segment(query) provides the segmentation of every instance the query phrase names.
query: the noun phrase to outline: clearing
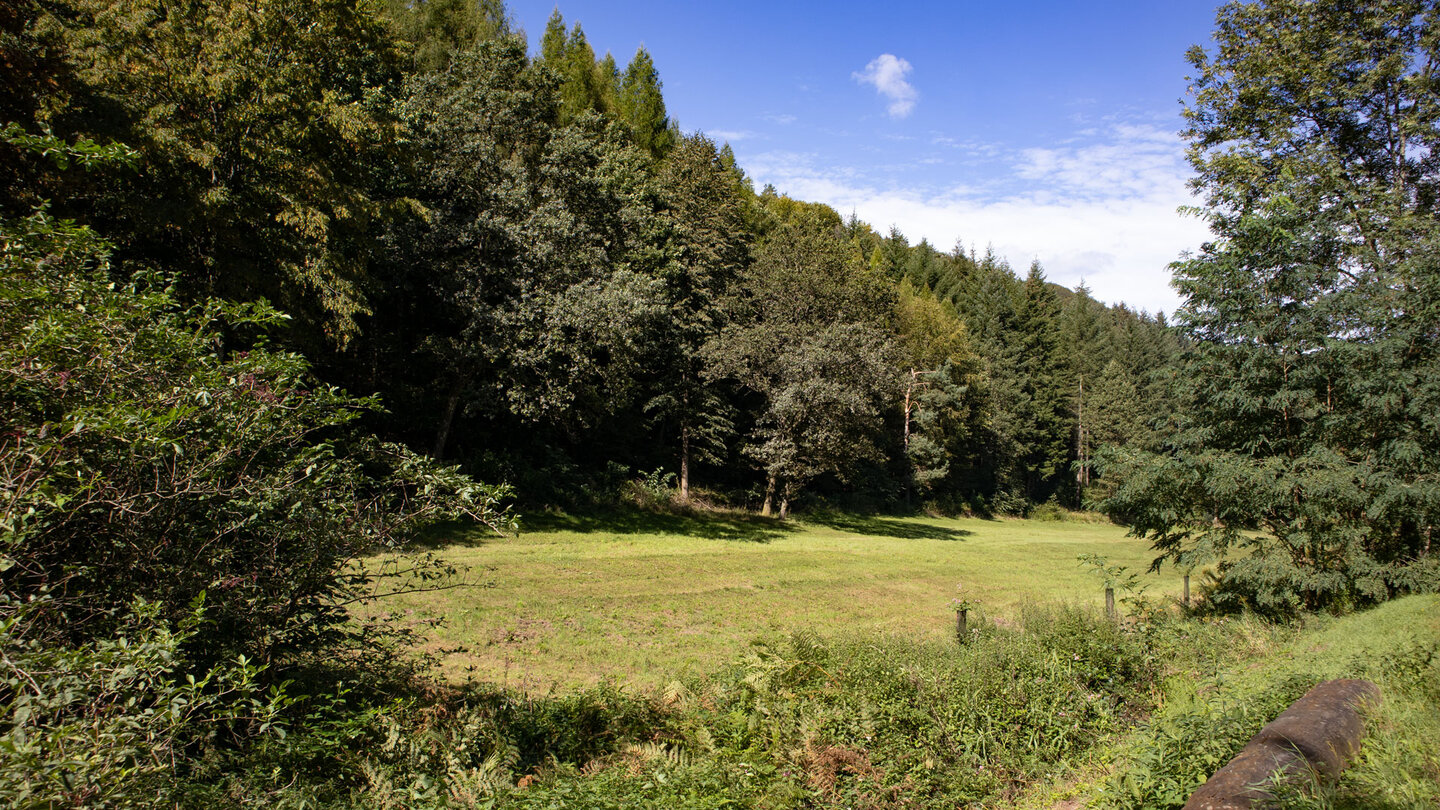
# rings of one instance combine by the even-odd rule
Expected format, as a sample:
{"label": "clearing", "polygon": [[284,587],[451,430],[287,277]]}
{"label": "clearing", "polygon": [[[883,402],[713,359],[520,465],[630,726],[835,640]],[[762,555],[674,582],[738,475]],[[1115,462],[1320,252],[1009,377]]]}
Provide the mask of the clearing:
{"label": "clearing", "polygon": [[[754,639],[806,628],[823,633],[869,631],[921,639],[942,639],[954,634],[955,613],[948,605],[959,582],[982,614],[1005,623],[1028,605],[1062,602],[1103,608],[1103,583],[1076,557],[1095,553],[1137,572],[1146,571],[1153,554],[1146,543],[1107,522],[874,517],[833,514],[781,521],[745,515],[693,516],[634,512],[598,518],[543,514],[528,517],[521,535],[501,538],[458,529],[437,537],[432,549],[449,561],[469,569],[470,586],[391,597],[371,611],[394,612],[417,626],[438,619],[443,624],[427,631],[433,651],[447,651],[443,670],[453,679],[476,678],[533,692],[610,680],[641,688],[662,684],[679,675],[702,673],[731,662]],[[1181,576],[1168,568],[1161,575],[1143,575],[1149,598],[1180,597]]]}

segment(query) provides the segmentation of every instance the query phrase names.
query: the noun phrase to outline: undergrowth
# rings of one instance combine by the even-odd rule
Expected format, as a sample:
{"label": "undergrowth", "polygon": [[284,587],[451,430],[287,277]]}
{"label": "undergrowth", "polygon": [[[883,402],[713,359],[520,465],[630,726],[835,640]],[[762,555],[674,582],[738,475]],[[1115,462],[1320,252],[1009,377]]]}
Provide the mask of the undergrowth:
{"label": "undergrowth", "polygon": [[1278,803],[1281,807],[1383,810],[1440,806],[1440,756],[1433,743],[1440,735],[1440,646],[1435,627],[1440,598],[1418,595],[1337,620],[1311,618],[1311,626],[1261,658],[1254,668],[1237,668],[1232,660],[1204,679],[1176,677],[1165,682],[1163,708],[1106,756],[1111,758],[1110,775],[1095,786],[1088,805],[1100,808],[1179,808],[1206,779],[1238,753],[1257,731],[1319,681],[1342,677],[1365,678],[1379,685],[1383,699],[1367,718],[1368,734],[1359,758],[1336,785],[1323,786],[1317,791],[1292,786],[1279,789]]}
{"label": "undergrowth", "polygon": [[963,644],[866,636],[824,637],[806,632],[756,643],[742,659],[720,671],[644,694],[608,685],[562,694],[526,694],[479,684],[378,689],[372,684],[290,684],[271,732],[237,745],[216,737],[184,754],[192,760],[165,785],[163,771],[152,772],[149,791],[177,807],[370,808],[765,808],[870,808],[1000,806],[1034,799],[1034,787],[1092,762],[1109,763],[1098,782],[1069,792],[1097,808],[1176,807],[1266,722],[1319,679],[1347,675],[1373,678],[1385,694],[1362,757],[1339,784],[1316,795],[1284,794],[1282,805],[1297,808],[1390,808],[1436,806],[1440,769],[1432,741],[1440,737],[1440,660],[1433,630],[1420,621],[1437,601],[1430,597],[1300,629],[1281,628],[1250,619],[1193,619],[1138,604],[1136,618],[1120,625],[1079,609],[1026,610],[1017,626],[1001,628],[977,615]]}
{"label": "undergrowth", "polygon": [[825,638],[805,633],[755,644],[743,660],[720,672],[643,695],[604,686],[562,696],[526,696],[479,687],[461,689],[430,701],[410,700],[351,707],[320,706],[292,726],[290,737],[216,765],[207,783],[191,787],[190,802],[196,805],[543,808],[894,807],[971,804],[1013,795],[1027,783],[1131,723],[1151,708],[1158,660],[1142,635],[1078,609],[1026,611],[1019,628],[1003,630],[981,620],[963,645],[868,637]]}

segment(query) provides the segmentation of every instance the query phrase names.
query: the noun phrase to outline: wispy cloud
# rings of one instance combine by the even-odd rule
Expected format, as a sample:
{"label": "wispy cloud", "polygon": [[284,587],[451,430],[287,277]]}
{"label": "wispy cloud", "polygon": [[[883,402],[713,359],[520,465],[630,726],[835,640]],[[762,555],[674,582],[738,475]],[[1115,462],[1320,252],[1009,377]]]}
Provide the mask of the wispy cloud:
{"label": "wispy cloud", "polygon": [[1032,258],[1039,258],[1051,280],[1072,288],[1083,280],[1099,299],[1154,311],[1173,311],[1181,300],[1171,287],[1168,265],[1209,238],[1203,221],[1177,213],[1177,207],[1195,204],[1185,183],[1191,175],[1178,137],[1158,127],[1115,123],[1074,144],[1054,148],[1008,149],[995,146],[994,170],[1019,182],[982,182],[961,187],[899,190],[883,176],[846,167],[826,168],[815,154],[775,152],[743,157],[747,169],[758,183],[772,183],[781,191],[803,199],[826,202],[844,214],[852,211],[884,233],[893,223],[914,242],[924,237],[939,249],[949,250],[961,240],[966,249],[991,247],[1022,271]]}
{"label": "wispy cloud", "polygon": [[706,134],[716,141],[732,143],[762,137],[757,133],[747,130],[710,130]]}
{"label": "wispy cloud", "polygon": [[1058,148],[1034,148],[1022,150],[1015,170],[1019,177],[1073,198],[1096,199],[1147,197],[1166,193],[1183,184],[1188,172],[1180,139],[1172,133],[1154,126],[1120,124]]}
{"label": "wispy cloud", "polygon": [[791,114],[775,114],[763,116],[764,120],[783,125],[788,125],[798,120],[796,116]]}
{"label": "wispy cloud", "polygon": [[918,92],[905,78],[912,70],[912,65],[904,59],[887,53],[879,56],[868,64],[863,72],[853,72],[852,76],[857,82],[874,86],[879,93],[889,99],[888,112],[892,118],[903,118],[909,115],[918,100]]}

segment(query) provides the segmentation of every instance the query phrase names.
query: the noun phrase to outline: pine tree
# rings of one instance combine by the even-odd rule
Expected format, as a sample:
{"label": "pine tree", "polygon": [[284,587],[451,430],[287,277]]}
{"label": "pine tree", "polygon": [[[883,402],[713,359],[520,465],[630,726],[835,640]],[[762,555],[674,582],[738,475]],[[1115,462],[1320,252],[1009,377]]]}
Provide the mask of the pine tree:
{"label": "pine tree", "polygon": [[560,71],[567,62],[567,50],[569,39],[563,16],[557,6],[549,17],[541,41],[541,49],[540,60],[545,64],[555,70]]}
{"label": "pine tree", "polygon": [[938,300],[929,292],[902,281],[897,306],[897,326],[906,364],[903,368],[902,446],[910,463],[913,486],[927,493],[934,492],[949,474],[951,462],[974,429],[969,420],[974,416],[973,383],[980,366],[963,321],[950,305]]}
{"label": "pine tree", "polygon": [[581,25],[577,22],[573,27],[566,46],[564,60],[559,69],[563,79],[560,91],[561,99],[560,123],[567,123],[587,112],[603,112],[602,92],[597,85],[596,61],[594,52],[587,40]]}
{"label": "pine tree", "polygon": [[1073,430],[1077,486],[1082,490],[1089,484],[1091,468],[1091,451],[1094,445],[1093,431],[1086,417],[1090,413],[1087,395],[1094,387],[1101,370],[1110,359],[1106,312],[1104,306],[1090,296],[1088,288],[1082,283],[1061,305],[1060,322],[1061,344],[1069,376],[1073,381],[1071,409],[1076,418]]}
{"label": "pine tree", "polygon": [[667,115],[661,88],[662,84],[650,54],[642,45],[626,69],[620,86],[619,107],[622,118],[628,126],[637,145],[658,160],[676,141],[671,122]]}
{"label": "pine tree", "polygon": [[717,462],[734,429],[731,408],[707,376],[707,363],[701,349],[717,337],[723,325],[722,298],[739,272],[748,264],[749,247],[742,202],[734,177],[711,141],[700,134],[682,139],[662,165],[656,182],[663,199],[667,258],[659,273],[664,285],[668,314],[657,341],[659,350],[655,363],[660,389],[646,409],[673,425],[679,445],[679,501],[688,502],[692,459]]}
{"label": "pine tree", "polygon": [[1056,491],[1058,480],[1068,461],[1070,444],[1070,388],[1060,344],[1059,309],[1055,294],[1046,281],[1040,263],[1033,261],[1025,281],[1016,324],[1021,342],[1018,369],[1025,397],[1016,437],[1025,492],[1033,501],[1043,501]]}

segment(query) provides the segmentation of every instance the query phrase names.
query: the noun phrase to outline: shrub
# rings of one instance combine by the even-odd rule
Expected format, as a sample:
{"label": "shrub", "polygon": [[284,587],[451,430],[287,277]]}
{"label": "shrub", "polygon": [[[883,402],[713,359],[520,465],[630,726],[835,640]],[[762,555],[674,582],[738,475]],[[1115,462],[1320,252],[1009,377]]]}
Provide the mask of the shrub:
{"label": "shrub", "polygon": [[993,799],[996,793],[1030,779],[1082,751],[1119,726],[1122,716],[1148,706],[1149,675],[1142,646],[1110,623],[1078,610],[1029,611],[1022,631],[984,631],[963,646],[896,639],[824,640],[802,633],[782,643],[758,646],[744,665],[706,687],[690,702],[701,727],[688,735],[732,756],[760,758],[825,800],[848,806],[887,806],[907,803],[962,804]]}
{"label": "shrub", "polygon": [[[430,521],[464,516],[502,526],[504,488],[481,485],[356,429],[357,417],[379,405],[314,381],[302,357],[266,348],[262,332],[285,318],[264,304],[179,303],[160,275],[140,272],[124,284],[111,279],[106,244],[87,229],[49,217],[43,210],[0,228],[0,423],[0,551],[4,560],[0,592],[22,601],[48,589],[49,608],[32,616],[81,646],[114,632],[119,609],[142,597],[172,624],[183,620],[192,601],[205,594],[206,623],[195,627],[187,648],[211,663],[243,654],[261,662],[328,644],[353,631],[345,626],[345,604],[373,593],[378,583],[355,561],[368,553],[397,546]],[[432,565],[421,573],[435,577],[445,571]]]}
{"label": "shrub", "polygon": [[220,736],[242,733],[247,736],[280,730],[275,723],[286,700],[281,689],[264,690],[255,683],[260,668],[243,657],[200,674],[186,674],[181,644],[194,633],[204,613],[198,608],[175,629],[160,620],[154,603],[137,602],[116,621],[116,636],[69,648],[34,634],[36,614],[54,608],[46,599],[22,604],[9,600],[0,605],[0,731],[0,802],[12,807],[121,807],[161,805],[177,791],[178,761],[198,756]]}

